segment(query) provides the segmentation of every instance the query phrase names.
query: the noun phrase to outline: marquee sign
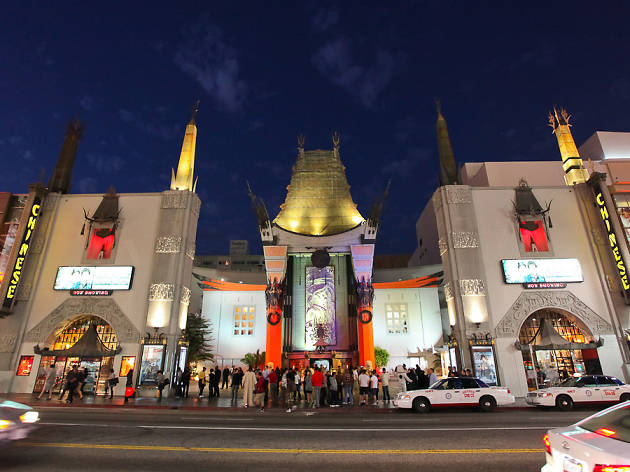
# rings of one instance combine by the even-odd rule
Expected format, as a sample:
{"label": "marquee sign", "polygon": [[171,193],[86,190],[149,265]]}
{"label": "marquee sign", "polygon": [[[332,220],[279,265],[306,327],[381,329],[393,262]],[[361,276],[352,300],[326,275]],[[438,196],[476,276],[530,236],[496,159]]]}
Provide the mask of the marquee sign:
{"label": "marquee sign", "polygon": [[133,266],[63,266],[58,268],[57,274],[54,284],[54,290],[63,290],[96,292],[100,293],[75,293],[71,295],[109,295],[103,291],[122,290],[130,290],[132,282],[134,270]]}
{"label": "marquee sign", "polygon": [[[553,283],[582,282],[583,279],[581,267],[578,259],[572,258],[561,259],[541,258],[536,259],[505,259],[501,260],[504,276],[505,283],[510,284]],[[535,287],[538,288],[564,288],[562,287]]]}
{"label": "marquee sign", "polygon": [[622,286],[627,297],[630,297],[630,282],[627,270],[627,266],[620,252],[620,250],[617,237],[612,225],[609,212],[604,199],[601,189],[596,189],[596,195],[595,200],[604,224],[604,228],[607,234],[610,249],[621,281]]}
{"label": "marquee sign", "polygon": [[30,247],[33,234],[40,211],[41,205],[41,199],[36,195],[30,210],[26,228],[23,235],[18,251],[16,259],[11,272],[5,299],[3,303],[3,309],[11,309],[16,293],[17,287],[19,283],[24,263]]}

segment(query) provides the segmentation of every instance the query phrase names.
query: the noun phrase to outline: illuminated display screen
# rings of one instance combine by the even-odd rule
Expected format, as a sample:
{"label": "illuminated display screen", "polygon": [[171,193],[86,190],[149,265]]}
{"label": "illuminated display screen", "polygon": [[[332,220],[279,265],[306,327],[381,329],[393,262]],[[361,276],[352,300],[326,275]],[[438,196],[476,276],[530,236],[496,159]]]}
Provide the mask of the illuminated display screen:
{"label": "illuminated display screen", "polygon": [[119,375],[121,377],[126,377],[130,370],[136,369],[135,368],[135,366],[136,356],[123,356],[121,361],[121,365]]}
{"label": "illuminated display screen", "polygon": [[502,264],[505,282],[509,284],[519,284],[539,282],[582,282],[583,278],[580,264],[577,259],[503,259]]}
{"label": "illuminated display screen", "polygon": [[134,270],[133,266],[103,266],[99,267],[87,266],[65,266],[59,267],[55,281],[54,290],[130,290]]}
{"label": "illuminated display screen", "polygon": [[31,372],[34,360],[34,356],[21,356],[20,360],[16,374],[18,376],[29,376]]}
{"label": "illuminated display screen", "polygon": [[318,341],[323,340],[326,345],[336,345],[336,338],[335,319],[336,315],[335,304],[335,279],[333,266],[328,266],[321,269],[314,267],[306,267],[306,311],[305,340],[308,349],[312,349]]}

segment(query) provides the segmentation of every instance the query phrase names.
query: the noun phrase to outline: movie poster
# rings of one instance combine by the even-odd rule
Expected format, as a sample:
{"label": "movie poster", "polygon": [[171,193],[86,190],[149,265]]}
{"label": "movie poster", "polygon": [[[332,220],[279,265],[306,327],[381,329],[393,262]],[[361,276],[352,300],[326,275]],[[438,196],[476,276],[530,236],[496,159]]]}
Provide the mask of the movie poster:
{"label": "movie poster", "polygon": [[472,346],[473,361],[475,372],[475,376],[490,386],[494,386],[497,385],[497,380],[496,369],[494,361],[493,349],[492,346]]}

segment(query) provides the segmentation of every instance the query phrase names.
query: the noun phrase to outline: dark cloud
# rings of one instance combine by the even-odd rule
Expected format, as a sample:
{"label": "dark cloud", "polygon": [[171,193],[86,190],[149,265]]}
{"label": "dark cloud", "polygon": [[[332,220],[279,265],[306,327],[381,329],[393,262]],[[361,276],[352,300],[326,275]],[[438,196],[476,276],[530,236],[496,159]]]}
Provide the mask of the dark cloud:
{"label": "dark cloud", "polygon": [[160,123],[152,120],[147,117],[140,118],[130,111],[125,109],[119,109],[118,112],[121,120],[126,123],[131,124],[149,135],[161,138],[165,140],[169,140],[179,135],[183,138],[185,129],[182,125]]}
{"label": "dark cloud", "polygon": [[426,161],[431,158],[431,151],[427,149],[418,147],[414,147],[407,150],[404,158],[390,161],[382,167],[382,172],[386,174],[395,175],[402,177],[409,176],[410,173],[415,170],[420,163]]}
{"label": "dark cloud", "polygon": [[222,30],[217,26],[206,20],[184,32],[186,38],[175,53],[174,62],[186,73],[196,80],[217,104],[229,111],[237,111],[242,107],[246,99],[248,87],[240,72],[240,65],[237,51],[224,38]]}
{"label": "dark cloud", "polygon": [[124,167],[125,163],[124,159],[119,156],[92,152],[88,152],[87,157],[88,161],[92,168],[100,173],[105,172],[115,172],[119,171]]}
{"label": "dark cloud", "polygon": [[356,58],[354,54],[352,41],[345,37],[341,37],[324,44],[312,57],[312,61],[317,70],[324,76],[335,84],[343,88],[367,108],[372,107],[381,93],[387,88],[402,60],[385,49],[378,48],[368,62],[362,63]]}
{"label": "dark cloud", "polygon": [[339,19],[339,13],[334,9],[323,9],[318,11],[312,19],[312,25],[313,29],[317,32],[323,33],[333,26],[338,23]]}

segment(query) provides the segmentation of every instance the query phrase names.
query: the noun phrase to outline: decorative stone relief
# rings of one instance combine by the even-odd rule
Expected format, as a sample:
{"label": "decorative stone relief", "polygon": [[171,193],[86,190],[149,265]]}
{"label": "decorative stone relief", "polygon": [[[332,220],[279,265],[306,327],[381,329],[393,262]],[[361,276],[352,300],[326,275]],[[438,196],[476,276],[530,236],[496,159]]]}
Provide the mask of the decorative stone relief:
{"label": "decorative stone relief", "polygon": [[188,246],[186,250],[186,256],[192,260],[194,260],[196,247],[195,249],[195,244],[192,244]]}
{"label": "decorative stone relief", "polygon": [[479,243],[477,233],[473,232],[453,232],[452,235],[454,248],[475,248],[479,247]]}
{"label": "decorative stone relief", "polygon": [[453,287],[451,282],[449,281],[444,284],[444,288],[445,298],[446,300],[450,300],[454,298]]}
{"label": "decorative stone relief", "polygon": [[606,275],[606,279],[609,291],[612,292],[617,292],[621,290],[621,289],[618,276],[616,276]]}
{"label": "decorative stone relief", "polygon": [[30,247],[29,250],[31,254],[40,254],[43,248],[44,242],[44,238],[42,237],[36,237]]}
{"label": "decorative stone relief", "polygon": [[186,205],[188,196],[188,192],[184,191],[166,191],[162,193],[162,198],[161,209],[177,209],[186,208]]}
{"label": "decorative stone relief", "polygon": [[472,203],[472,198],[471,187],[464,185],[448,185],[444,187],[446,190],[447,202],[450,204],[468,204]]}
{"label": "decorative stone relief", "polygon": [[6,353],[9,352],[13,352],[16,344],[17,339],[17,335],[0,335],[0,352]]}
{"label": "decorative stone relief", "polygon": [[175,288],[174,284],[160,283],[155,284],[151,284],[149,291],[149,301],[174,301],[174,296]]}
{"label": "decorative stone relief", "polygon": [[182,246],[182,237],[171,235],[169,236],[162,236],[157,239],[155,249],[155,253],[169,254],[180,253]]}
{"label": "decorative stone relief", "polygon": [[459,281],[460,289],[462,296],[486,296],[486,289],[484,281],[480,279],[461,279]]}
{"label": "decorative stone relief", "polygon": [[187,306],[190,302],[190,299],[191,293],[190,289],[184,286],[181,286],[180,303],[186,304]]}
{"label": "decorative stone relief", "polygon": [[443,256],[448,250],[448,245],[447,241],[442,238],[439,238],[438,243],[439,250],[440,254],[440,256]]}
{"label": "decorative stone relief", "polygon": [[593,238],[595,242],[598,246],[604,245],[605,241],[602,235],[602,231],[598,228],[594,227],[591,228],[591,233]]}
{"label": "decorative stone relief", "polygon": [[25,301],[29,299],[31,290],[32,289],[32,285],[31,283],[21,282],[18,286],[16,296],[16,300],[21,301]]}
{"label": "decorative stone relief", "polygon": [[584,322],[593,335],[613,334],[612,326],[571,292],[567,291],[528,291],[523,291],[497,325],[496,330],[496,336],[517,338],[521,327],[526,318],[537,310],[545,308],[557,309],[568,312]]}
{"label": "decorative stone relief", "polygon": [[140,333],[112,298],[95,298],[71,297],[62,303],[26,334],[25,341],[30,342],[45,343],[49,337],[67,321],[82,315],[93,315],[102,318],[112,326],[116,333],[118,341],[124,343],[135,343],[140,341]]}

